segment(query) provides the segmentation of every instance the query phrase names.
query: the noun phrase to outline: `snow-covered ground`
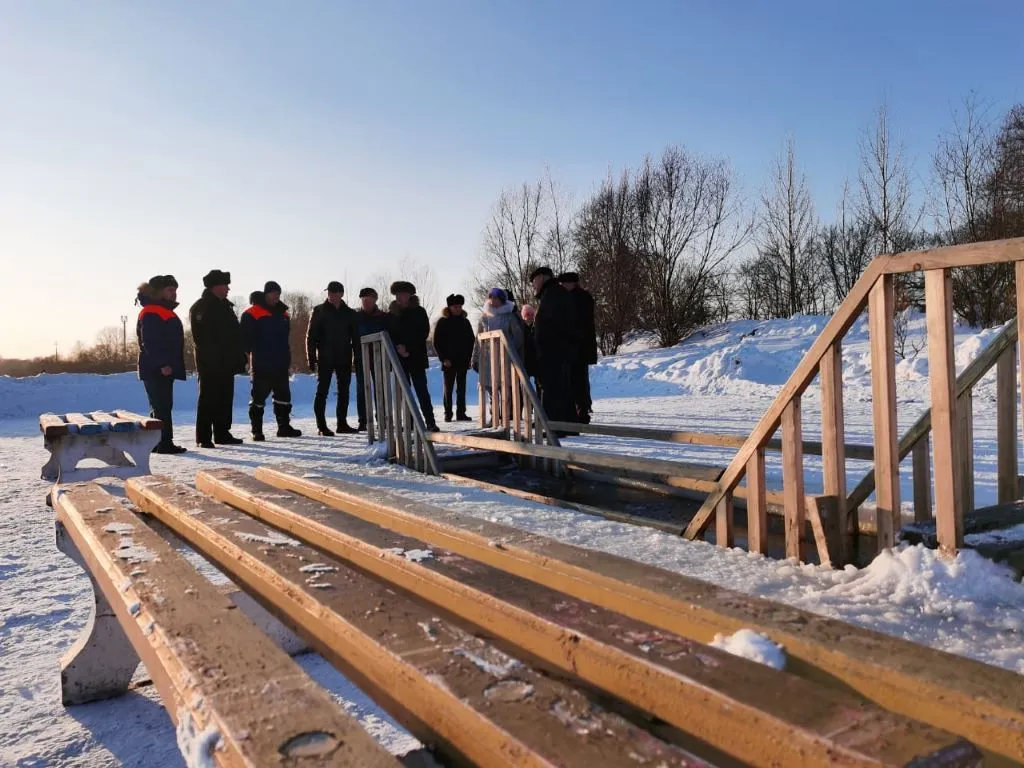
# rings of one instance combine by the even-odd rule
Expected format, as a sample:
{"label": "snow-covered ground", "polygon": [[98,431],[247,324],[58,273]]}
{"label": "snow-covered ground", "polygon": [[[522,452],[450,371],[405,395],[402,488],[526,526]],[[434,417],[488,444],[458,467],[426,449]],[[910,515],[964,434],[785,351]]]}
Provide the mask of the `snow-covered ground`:
{"label": "snow-covered ground", "polygon": [[[621,555],[960,654],[1024,674],[1024,589],[1007,570],[966,551],[950,563],[917,546],[881,554],[869,567],[835,572],[685,541],[671,535],[451,484],[381,463],[358,436],[327,439],[306,436],[211,451],[193,450],[181,457],[154,457],[154,470],[189,483],[199,469],[223,464],[245,468],[285,461],[408,494],[419,499],[584,546]],[[80,570],[53,547],[53,514],[42,502],[48,486],[37,478],[45,457],[36,421],[39,412],[123,408],[145,410],[142,388],[132,376],[48,376],[22,380],[0,379],[0,572],[0,765],[181,766],[170,721],[150,686],[114,701],[64,709],[59,704],[58,660],[80,632],[88,613],[88,582]],[[645,349],[643,343],[598,365],[592,374],[596,421],[742,434],[754,425],[826,319],[802,317],[766,323],[739,322],[706,330],[671,350]],[[871,443],[869,359],[866,332],[860,324],[851,331],[845,346],[846,421],[849,442]],[[317,655],[307,653],[299,661],[314,677],[340,697],[374,734],[398,754],[416,747],[414,741]],[[975,392],[976,487],[979,505],[995,500],[994,382],[990,376]],[[928,404],[927,359],[919,354],[897,365],[900,427],[905,429]],[[726,463],[730,451],[594,437],[575,439],[581,444],[644,455]],[[178,440],[191,448],[195,382],[177,387]],[[298,427],[311,434],[312,377],[298,375],[292,384]],[[964,366],[997,331],[974,334],[962,328],[957,338],[957,363]],[[743,635],[721,640],[738,652],[772,659],[770,649]],[[804,425],[806,438],[815,440],[819,422],[816,389],[805,396]],[[247,388],[239,378],[236,396],[236,421],[243,426]],[[820,487],[820,467],[808,456],[807,487]],[[870,468],[862,462],[849,462],[850,487]],[[436,368],[430,372],[431,389],[440,413],[440,375]],[[781,472],[777,457],[769,457],[769,482],[779,483]],[[920,341],[922,323],[913,321],[910,335]],[[905,499],[910,493],[908,466],[903,474]]]}

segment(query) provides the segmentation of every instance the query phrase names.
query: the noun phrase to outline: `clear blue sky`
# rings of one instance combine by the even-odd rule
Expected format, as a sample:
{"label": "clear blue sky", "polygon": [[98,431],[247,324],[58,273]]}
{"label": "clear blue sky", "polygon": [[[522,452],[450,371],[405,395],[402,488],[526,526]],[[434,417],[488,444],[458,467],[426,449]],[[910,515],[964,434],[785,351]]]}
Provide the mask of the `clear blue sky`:
{"label": "clear blue sky", "polygon": [[466,288],[490,205],[503,186],[538,178],[546,167],[581,199],[604,175],[673,143],[730,158],[748,194],[755,197],[786,135],[792,133],[822,216],[829,216],[844,178],[856,174],[857,138],[882,99],[888,100],[894,125],[923,180],[935,137],[949,121],[950,109],[971,89],[979,89],[997,115],[1024,96],[1021,0],[838,2],[723,0],[605,2],[601,0],[372,0],[341,2],[0,0],[0,257],[5,298],[0,309],[0,355],[17,356],[53,352],[133,314],[134,285],[156,273],[176,274],[185,306],[201,292],[201,275],[213,267],[232,271],[238,300],[270,278],[293,290],[316,291],[336,277],[352,288],[406,256],[434,265],[443,291]]}

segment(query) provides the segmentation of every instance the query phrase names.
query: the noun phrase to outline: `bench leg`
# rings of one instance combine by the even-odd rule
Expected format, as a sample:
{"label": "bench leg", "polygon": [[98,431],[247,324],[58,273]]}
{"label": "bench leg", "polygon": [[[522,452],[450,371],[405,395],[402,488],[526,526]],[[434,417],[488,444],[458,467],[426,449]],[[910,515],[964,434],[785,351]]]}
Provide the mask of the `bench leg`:
{"label": "bench leg", "polygon": [[72,648],[61,658],[61,696],[63,705],[81,704],[113,697],[126,692],[140,660],[101,589],[86,566],[77,546],[59,521],[56,525],[56,539],[58,549],[77,563],[89,575],[94,601],[90,617],[81,635]]}

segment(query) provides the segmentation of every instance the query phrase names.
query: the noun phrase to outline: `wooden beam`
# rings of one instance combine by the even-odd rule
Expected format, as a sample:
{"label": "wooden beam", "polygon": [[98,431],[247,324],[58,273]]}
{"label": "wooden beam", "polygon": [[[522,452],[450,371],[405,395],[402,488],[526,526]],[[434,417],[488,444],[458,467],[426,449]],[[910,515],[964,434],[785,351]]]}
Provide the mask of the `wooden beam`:
{"label": "wooden beam", "polygon": [[900,501],[899,466],[895,379],[894,311],[894,288],[892,275],[886,275],[876,282],[870,293],[869,308],[873,415],[875,456],[874,468],[876,481],[876,519],[878,550],[894,547],[896,534],[900,527]]}
{"label": "wooden beam", "polygon": [[374,370],[372,362],[372,345],[361,340],[360,348],[363,376],[363,390],[360,394],[363,398],[365,407],[367,434],[368,441],[372,446],[376,441],[375,402],[373,396],[373,386]]}
{"label": "wooden beam", "polygon": [[794,397],[784,411],[782,419],[783,443],[783,494],[784,500],[786,556],[802,562],[806,562],[806,551],[804,546],[805,510],[804,478],[803,473],[801,405],[800,397]]}
{"label": "wooden beam", "polygon": [[1017,499],[1018,452],[1017,391],[1017,351],[1015,346],[1010,346],[998,357],[996,378],[997,384],[996,389],[997,471],[998,476],[997,491],[997,499],[1000,504],[1009,503]]}
{"label": "wooden beam", "polygon": [[570,447],[519,443],[508,440],[476,437],[457,433],[440,432],[428,434],[428,440],[433,442],[494,451],[516,455],[536,457],[614,469],[628,469],[662,475],[682,476],[711,481],[715,480],[721,472],[720,468],[705,465],[629,456],[625,456]]}
{"label": "wooden beam", "polygon": [[965,516],[974,511],[975,504],[974,479],[973,394],[969,391],[961,395],[957,400],[956,421],[956,439],[959,444],[959,450],[961,482],[960,488],[962,496],[961,507]]}
{"label": "wooden beam", "polygon": [[82,413],[68,413],[66,416],[67,423],[75,427],[78,434],[87,435],[101,434],[104,430],[103,426]]}
{"label": "wooden beam", "polygon": [[716,510],[716,544],[721,547],[730,548],[734,547],[734,519],[733,498],[731,493],[724,495]]}
{"label": "wooden beam", "polygon": [[[345,562],[268,529],[265,524],[191,489],[168,481],[129,485],[129,491],[145,510],[162,521],[246,589],[426,743],[438,744],[443,755],[456,763],[549,766],[636,765],[638,760],[684,767],[688,754],[644,734],[620,717],[591,707],[587,697],[569,684],[545,676],[437,614],[435,610],[348,566]],[[588,714],[588,728],[567,728],[551,710]],[[267,538],[283,543],[267,545]]]}
{"label": "wooden beam", "polygon": [[[293,750],[305,749],[311,765],[398,766],[397,762],[315,682],[173,548],[116,499],[94,484],[55,488],[52,497],[57,518],[72,541],[97,589],[101,589],[129,640],[148,671],[179,734],[192,735],[199,753],[187,756],[196,763],[229,766],[282,764]],[[273,687],[273,707],[259,692],[269,686]]]}
{"label": "wooden beam", "polygon": [[765,455],[763,449],[757,449],[748,461],[746,490],[747,496],[748,551],[766,555],[768,548],[767,497],[765,470]]}
{"label": "wooden beam", "polygon": [[[679,728],[736,759],[761,766],[832,762],[838,753],[855,765],[902,765],[913,759],[953,758],[968,746],[956,737],[915,724],[836,690],[826,689],[699,644],[442,549],[418,561],[393,552],[426,552],[424,540],[401,535],[299,496],[284,500],[270,487],[238,471],[200,472],[197,486],[399,588],[404,589],[551,666]],[[700,653],[713,661],[709,664],[698,657]],[[759,728],[748,728],[754,718]]]}
{"label": "wooden beam", "polygon": [[123,419],[107,412],[99,411],[95,411],[87,414],[88,418],[100,424],[107,430],[114,432],[130,432],[139,429],[138,423],[134,420]]}
{"label": "wooden beam", "polygon": [[[1016,379],[1016,383],[1024,383],[1024,379],[1019,372],[1021,367],[1024,363],[1024,263],[1018,262],[1015,266],[1015,288],[1016,322],[1009,323],[1016,331],[1018,343],[1017,348],[1018,373]],[[1021,418],[1024,419],[1024,404],[1020,409]]]}
{"label": "wooden beam", "polygon": [[115,410],[114,415],[121,419],[129,420],[138,423],[141,429],[146,430],[158,431],[162,429],[162,421],[151,417],[138,414],[130,411],[122,410]]}
{"label": "wooden beam", "polygon": [[50,438],[57,437],[69,434],[69,427],[67,423],[61,416],[50,413],[40,415],[39,419],[40,429],[43,434],[44,438]]}
{"label": "wooden beam", "polygon": [[891,274],[918,271],[943,270],[960,267],[969,267],[1000,263],[1019,262],[1024,259],[1024,237],[991,241],[906,252],[887,257],[886,271]]}
{"label": "wooden beam", "polygon": [[280,467],[261,467],[256,477],[283,490],[297,491],[330,506],[547,586],[702,642],[710,642],[717,633],[729,634],[746,627],[766,634],[787,649],[787,672],[829,685],[846,685],[888,709],[957,733],[989,750],[1024,761],[1024,687],[1015,673],[737,591],[632,560],[589,549],[580,548],[465,513],[455,512],[341,478],[309,479]]}
{"label": "wooden beam", "polygon": [[846,537],[841,534],[838,515],[838,498],[834,496],[813,497],[812,503],[807,505],[807,517],[810,521],[812,533],[819,559],[820,565],[829,568],[839,567],[838,552],[840,548],[840,540]]}
{"label": "wooden beam", "polygon": [[957,424],[953,316],[951,275],[947,272],[934,271],[925,273],[925,287],[930,384],[932,405],[931,414],[934,459],[935,513],[940,548],[949,553],[955,552],[963,545],[963,500],[961,488],[962,476],[960,469],[959,444],[954,433]]}
{"label": "wooden beam", "polygon": [[922,522],[931,518],[931,469],[930,438],[926,436],[916,444],[912,452],[913,490],[915,522]]}
{"label": "wooden beam", "polygon": [[851,526],[847,513],[846,456],[842,366],[842,343],[837,341],[828,348],[822,359],[819,374],[821,390],[823,491],[824,495],[834,497],[838,535],[833,553],[835,565],[845,565],[849,560],[848,543],[855,526]]}

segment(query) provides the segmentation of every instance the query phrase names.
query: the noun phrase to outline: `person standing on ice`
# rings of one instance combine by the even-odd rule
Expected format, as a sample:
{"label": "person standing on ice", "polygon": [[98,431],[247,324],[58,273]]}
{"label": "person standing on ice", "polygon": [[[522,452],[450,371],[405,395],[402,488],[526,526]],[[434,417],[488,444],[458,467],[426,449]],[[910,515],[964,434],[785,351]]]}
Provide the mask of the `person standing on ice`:
{"label": "person standing on ice", "polygon": [[136,302],[142,307],[138,317],[136,331],[139,345],[138,375],[145,388],[153,417],[162,421],[161,440],[152,452],[160,454],[180,454],[186,451],[184,447],[174,444],[172,416],[174,380],[186,380],[184,353],[184,328],[174,310],[178,307],[177,296],[178,283],[172,275],[154,276],[139,286]]}
{"label": "person standing on ice", "polygon": [[389,287],[395,298],[389,309],[392,318],[391,334],[404,369],[414,388],[427,428],[432,431],[438,431],[427,383],[426,372],[429,366],[427,342],[430,332],[429,317],[416,298],[414,285],[407,281],[396,281]]}
{"label": "person standing on ice", "polygon": [[[444,379],[444,409],[446,422],[452,422],[453,416],[459,421],[471,421],[466,412],[466,380],[474,350],[475,337],[472,326],[464,311],[464,296],[456,294],[447,296],[446,306],[435,325],[433,340],[435,350],[442,364]],[[457,410],[453,410],[453,390],[456,390]]]}
{"label": "person standing on ice", "polygon": [[[507,299],[505,291],[500,288],[492,288],[489,292],[477,328],[477,334],[493,331],[500,331],[504,333],[507,343],[514,349],[521,360],[524,352],[524,340],[523,325],[515,310],[515,304]],[[478,338],[473,353],[473,369],[478,372],[480,382],[486,398],[492,387],[490,343],[481,345]],[[495,407],[492,400],[491,407],[491,423],[494,424]],[[493,365],[500,366],[503,361],[499,359]]]}
{"label": "person standing on ice", "polygon": [[244,442],[231,434],[235,376],[246,371],[246,359],[239,321],[235,313],[234,304],[227,299],[231,278],[230,273],[214,269],[203,278],[205,289],[201,297],[190,308],[189,316],[195,349],[195,359],[199,382],[196,422],[196,442],[201,448],[213,448],[215,444],[236,445]]}
{"label": "person standing on ice", "polygon": [[579,275],[574,272],[566,272],[558,277],[559,284],[567,291],[574,304],[575,334],[576,343],[573,357],[570,363],[570,390],[572,405],[579,423],[590,423],[590,416],[592,409],[589,374],[589,366],[596,364],[598,359],[595,318],[595,304],[592,295],[580,286]]}
{"label": "person standing on ice", "polygon": [[313,309],[307,330],[306,343],[307,358],[310,370],[317,375],[317,387],[314,400],[314,411],[318,432],[322,436],[332,437],[336,433],[329,429],[326,420],[326,406],[332,378],[337,378],[337,403],[336,408],[337,432],[347,434],[357,432],[347,422],[347,418],[352,371],[353,352],[359,348],[359,332],[356,314],[343,300],[344,286],[339,281],[331,281],[327,287],[327,301]]}
{"label": "person standing on ice", "polygon": [[544,266],[534,270],[530,277],[538,302],[534,327],[534,336],[537,355],[537,370],[542,392],[542,405],[548,418],[553,421],[573,421],[575,417],[571,404],[569,363],[574,352],[576,327],[574,316],[574,302],[567,291],[559,285],[549,267]]}
{"label": "person standing on ice", "polygon": [[[356,312],[356,317],[359,339],[380,332],[390,332],[390,315],[382,311],[377,305],[378,297],[377,291],[369,286],[360,290],[359,295],[361,306]],[[367,427],[367,406],[365,396],[365,383],[361,343],[356,345],[353,352],[357,383],[357,395],[358,431],[365,431]],[[374,380],[374,362],[371,355],[369,376]]]}
{"label": "person standing on ice", "polygon": [[266,398],[272,393],[274,414],[278,423],[277,437],[298,437],[302,433],[290,425],[292,407],[289,376],[291,362],[290,335],[290,319],[287,306],[280,300],[281,286],[274,281],[267,281],[263,291],[253,292],[250,296],[251,305],[242,315],[241,326],[245,349],[250,359],[251,383],[251,396],[249,411],[253,441],[264,442],[263,423]]}
{"label": "person standing on ice", "polygon": [[537,358],[534,334],[534,326],[536,315],[536,309],[532,304],[527,304],[522,307],[521,316],[523,323],[524,339],[523,362],[527,375],[533,380],[534,386],[539,395],[540,387],[537,378]]}

